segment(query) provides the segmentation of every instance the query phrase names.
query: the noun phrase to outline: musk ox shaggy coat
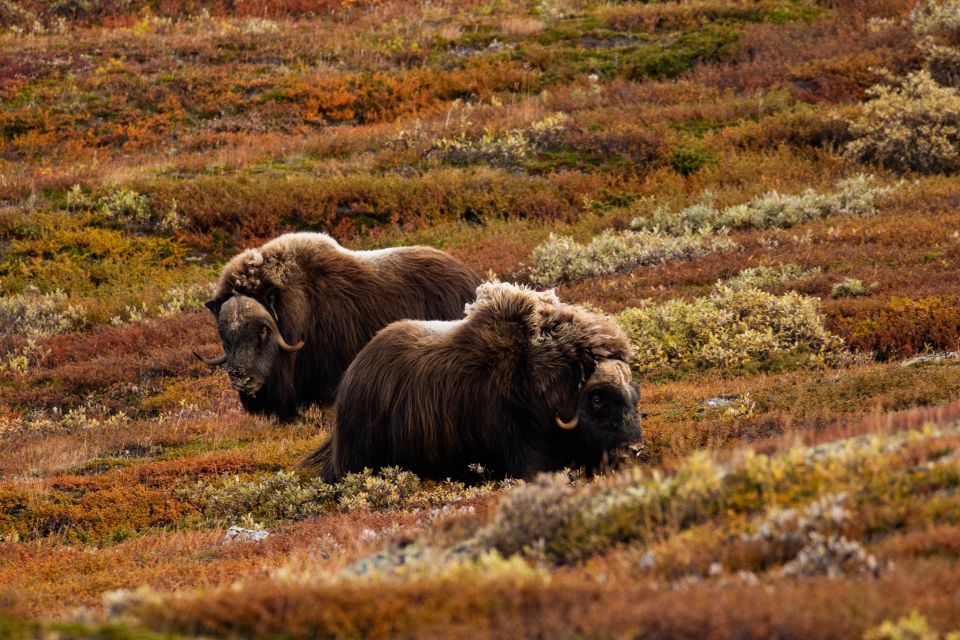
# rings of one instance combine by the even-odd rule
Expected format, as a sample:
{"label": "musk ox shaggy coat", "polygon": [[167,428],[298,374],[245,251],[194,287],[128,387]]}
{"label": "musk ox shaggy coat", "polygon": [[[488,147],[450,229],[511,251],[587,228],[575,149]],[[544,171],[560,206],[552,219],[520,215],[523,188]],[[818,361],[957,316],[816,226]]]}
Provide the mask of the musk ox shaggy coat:
{"label": "musk ox shaggy coat", "polygon": [[437,249],[419,246],[369,251],[350,251],[322,233],[292,233],[277,238],[256,249],[246,250],[227,262],[207,306],[216,318],[226,354],[216,359],[201,358],[210,365],[225,364],[233,387],[239,391],[241,402],[248,411],[289,419],[304,405],[331,401],[341,376],[360,349],[384,326],[401,319],[453,319],[463,317],[464,305],[473,299],[480,279],[460,261]]}
{"label": "musk ox shaggy coat", "polygon": [[362,350],[346,372],[338,392],[336,424],[331,438],[302,463],[305,468],[320,473],[326,482],[335,482],[347,473],[398,465],[427,478],[464,477],[468,465],[479,462],[492,477],[530,477],[539,472],[573,466],[596,468],[615,447],[641,441],[638,390],[625,363],[632,353],[623,332],[609,319],[578,307],[561,304],[553,292],[540,293],[505,283],[487,283],[478,287],[476,303],[468,305],[465,320],[446,322],[401,321],[384,328]]}

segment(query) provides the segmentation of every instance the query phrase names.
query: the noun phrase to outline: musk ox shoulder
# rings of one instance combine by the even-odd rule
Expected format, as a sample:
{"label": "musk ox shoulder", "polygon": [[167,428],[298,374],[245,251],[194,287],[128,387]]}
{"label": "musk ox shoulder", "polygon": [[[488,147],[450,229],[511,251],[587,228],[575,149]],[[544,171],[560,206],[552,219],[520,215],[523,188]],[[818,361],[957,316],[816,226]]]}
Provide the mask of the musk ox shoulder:
{"label": "musk ox shoulder", "polygon": [[284,235],[234,257],[225,265],[207,307],[214,314],[225,354],[216,358],[200,358],[210,365],[224,365],[244,407],[251,412],[291,419],[303,405],[330,402],[342,375],[359,350],[383,327],[402,318],[447,320],[463,317],[464,305],[472,299],[480,279],[459,260],[435,248],[416,246],[374,251],[350,251],[323,233],[296,233]]}
{"label": "musk ox shoulder", "polygon": [[427,478],[462,477],[470,464],[481,464],[493,477],[530,477],[539,472],[571,466],[598,467],[616,447],[640,442],[642,435],[637,403],[640,396],[626,363],[632,353],[625,335],[611,320],[576,306],[562,304],[552,292],[538,292],[506,283],[486,283],[477,288],[477,297],[462,320],[443,322],[400,321],[385,328],[367,344],[347,370],[338,391],[336,423],[331,437],[301,464],[309,470],[320,473],[326,482],[335,482],[347,473],[398,465]]}

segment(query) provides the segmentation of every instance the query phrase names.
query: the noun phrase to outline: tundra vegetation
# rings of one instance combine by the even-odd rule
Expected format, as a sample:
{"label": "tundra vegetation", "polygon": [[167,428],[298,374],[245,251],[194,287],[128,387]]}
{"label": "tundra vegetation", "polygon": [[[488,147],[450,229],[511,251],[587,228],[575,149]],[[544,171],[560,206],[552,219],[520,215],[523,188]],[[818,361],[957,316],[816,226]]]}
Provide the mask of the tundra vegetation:
{"label": "tundra vegetation", "polygon": [[[0,0],[0,635],[7,637],[163,636],[427,637],[668,637],[941,638],[960,631],[960,360],[960,5],[954,0],[708,0],[640,3],[591,0]],[[633,343],[646,447],[598,478],[571,471],[528,481],[491,480],[480,467],[473,482],[426,480],[398,467],[350,474],[331,485],[295,472],[296,463],[325,440],[334,421],[331,409],[312,409],[287,424],[243,412],[224,375],[195,361],[192,350],[218,354],[217,330],[202,304],[228,258],[283,232],[323,230],[353,250],[426,243],[452,253],[480,275],[556,288],[560,299],[610,314]]]}

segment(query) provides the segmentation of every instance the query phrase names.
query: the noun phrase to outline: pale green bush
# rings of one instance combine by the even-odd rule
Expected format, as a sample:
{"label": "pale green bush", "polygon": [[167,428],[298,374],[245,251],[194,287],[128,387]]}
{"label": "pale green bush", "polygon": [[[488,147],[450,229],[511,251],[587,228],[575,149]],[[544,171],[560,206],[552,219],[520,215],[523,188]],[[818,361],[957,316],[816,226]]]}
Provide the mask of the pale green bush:
{"label": "pale green bush", "polygon": [[359,473],[347,474],[339,483],[327,484],[318,479],[307,479],[287,470],[263,477],[253,478],[234,477],[218,482],[202,480],[191,486],[181,489],[178,494],[182,499],[194,505],[208,518],[233,523],[241,521],[261,522],[312,517],[333,510],[349,511],[370,510],[396,510],[414,507],[421,508],[472,498],[492,489],[488,487],[468,488],[456,483],[437,488],[427,493],[422,492],[419,478],[414,474],[396,467],[390,467],[374,473],[367,469]]}
{"label": "pale green bush", "polygon": [[953,0],[919,0],[910,13],[912,30],[918,35],[924,35],[933,33],[960,29],[960,3]]}
{"label": "pale green bush", "polygon": [[563,281],[572,280],[599,275],[609,275],[637,267],[687,259],[720,251],[731,250],[737,246],[724,234],[700,233],[688,233],[677,235],[664,234],[657,231],[628,231],[620,233],[608,229],[586,244],[579,243],[569,237],[551,235],[548,241],[536,247],[532,253],[531,281],[540,286],[551,286]]}
{"label": "pale green bush", "polygon": [[0,334],[11,334],[32,337],[63,333],[78,328],[84,321],[84,311],[82,306],[68,303],[68,296],[61,290],[43,294],[34,289],[20,294],[0,297]]}
{"label": "pale green bush", "polygon": [[787,264],[774,267],[763,266],[745,269],[723,282],[727,287],[735,290],[748,289],[765,289],[775,287],[814,276],[820,272],[820,268],[806,269],[794,264]]}
{"label": "pale green bush", "polygon": [[639,373],[652,373],[672,368],[695,367],[699,368],[744,366],[751,363],[762,363],[776,356],[798,356],[811,361],[833,360],[843,355],[843,341],[827,331],[816,299],[791,292],[778,296],[755,289],[737,289],[719,284],[710,295],[690,301],[674,300],[661,303],[649,303],[625,310],[615,317],[636,350],[632,365]]}
{"label": "pale green bush", "polygon": [[281,471],[263,478],[249,479],[234,477],[220,484],[204,480],[198,481],[196,485],[178,491],[180,498],[196,506],[208,518],[227,521],[233,523],[245,518],[258,522],[285,519],[299,519],[319,515],[325,511],[325,503],[335,496],[335,488],[319,480],[302,480],[293,472]]}
{"label": "pale green bush", "polygon": [[374,474],[369,470],[345,476],[343,480],[334,487],[339,505],[346,511],[371,510],[387,510],[403,508],[420,488],[419,478],[414,474],[396,467],[389,467],[381,470],[379,474]]}
{"label": "pale green bush", "polygon": [[175,287],[168,289],[158,309],[158,315],[163,317],[186,311],[203,309],[203,304],[212,294],[214,287],[213,283],[195,284],[182,287]]}
{"label": "pale green bush", "polygon": [[712,203],[713,195],[709,192],[705,193],[702,201],[677,213],[659,209],[651,217],[634,219],[631,223],[633,229],[654,229],[669,233],[676,234],[723,229],[751,229],[786,228],[812,220],[838,215],[872,215],[876,213],[876,200],[893,188],[877,186],[872,176],[861,174],[852,178],[839,181],[834,192],[822,194],[809,190],[800,195],[786,195],[773,191],[745,203],[721,209],[715,208]]}
{"label": "pale green bush", "polygon": [[553,142],[568,127],[569,117],[559,112],[534,123],[526,129],[515,129],[502,132],[496,132],[488,128],[480,138],[469,137],[465,130],[452,138],[443,138],[434,142],[431,153],[452,164],[468,164],[480,162],[495,165],[515,165],[526,159],[538,149]]}
{"label": "pale green bush", "polygon": [[950,172],[960,169],[960,94],[956,88],[940,86],[926,69],[911,74],[897,86],[876,85],[867,91],[872,100],[865,104],[860,115],[849,121],[850,131],[854,139],[846,145],[844,152],[847,157],[863,162],[876,162],[895,170],[904,171],[911,170],[925,173]]}
{"label": "pale green bush", "polygon": [[861,280],[852,278],[845,278],[845,279],[833,285],[831,289],[831,297],[835,299],[849,297],[858,297],[870,295],[876,285],[864,285]]}
{"label": "pale green bush", "polygon": [[525,553],[529,555],[542,554],[544,542],[573,517],[579,505],[573,497],[576,491],[565,474],[541,474],[533,483],[521,485],[505,494],[498,504],[493,522],[479,534],[478,539],[482,545],[496,549],[506,555]]}

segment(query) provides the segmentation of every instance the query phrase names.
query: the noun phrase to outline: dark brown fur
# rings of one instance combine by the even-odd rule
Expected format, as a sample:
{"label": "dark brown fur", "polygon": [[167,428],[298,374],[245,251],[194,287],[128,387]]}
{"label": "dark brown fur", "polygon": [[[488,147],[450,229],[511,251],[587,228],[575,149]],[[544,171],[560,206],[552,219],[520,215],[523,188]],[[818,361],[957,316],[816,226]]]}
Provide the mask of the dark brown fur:
{"label": "dark brown fur", "polygon": [[[233,296],[243,296],[242,304],[231,304],[234,327],[259,313],[271,315],[286,342],[304,341],[304,348],[294,353],[278,351],[267,353],[277,361],[269,364],[263,386],[253,394],[241,392],[240,397],[246,410],[290,418],[304,405],[331,401],[344,370],[363,346],[384,326],[399,319],[451,319],[463,317],[464,304],[472,300],[479,278],[460,261],[437,249],[420,246],[374,251],[348,251],[323,233],[296,233],[278,237],[258,248],[238,254],[225,266],[208,307],[218,318],[223,339],[226,319],[219,317],[222,306]],[[227,361],[232,383],[237,372]]]}
{"label": "dark brown fur", "polygon": [[[641,438],[637,388],[628,377],[629,342],[612,320],[577,307],[560,304],[553,292],[539,293],[509,284],[486,283],[477,290],[477,302],[468,306],[466,319],[452,322],[401,321],[384,328],[358,355],[345,374],[338,394],[336,425],[331,438],[304,461],[303,466],[322,475],[326,482],[336,481],[346,473],[398,464],[425,477],[463,477],[468,465],[479,462],[491,476],[530,477],[538,472],[572,466],[596,467],[612,449]],[[570,430],[560,429],[557,418],[568,421],[581,415],[579,426]],[[599,396],[610,404],[603,410],[586,407]]]}

